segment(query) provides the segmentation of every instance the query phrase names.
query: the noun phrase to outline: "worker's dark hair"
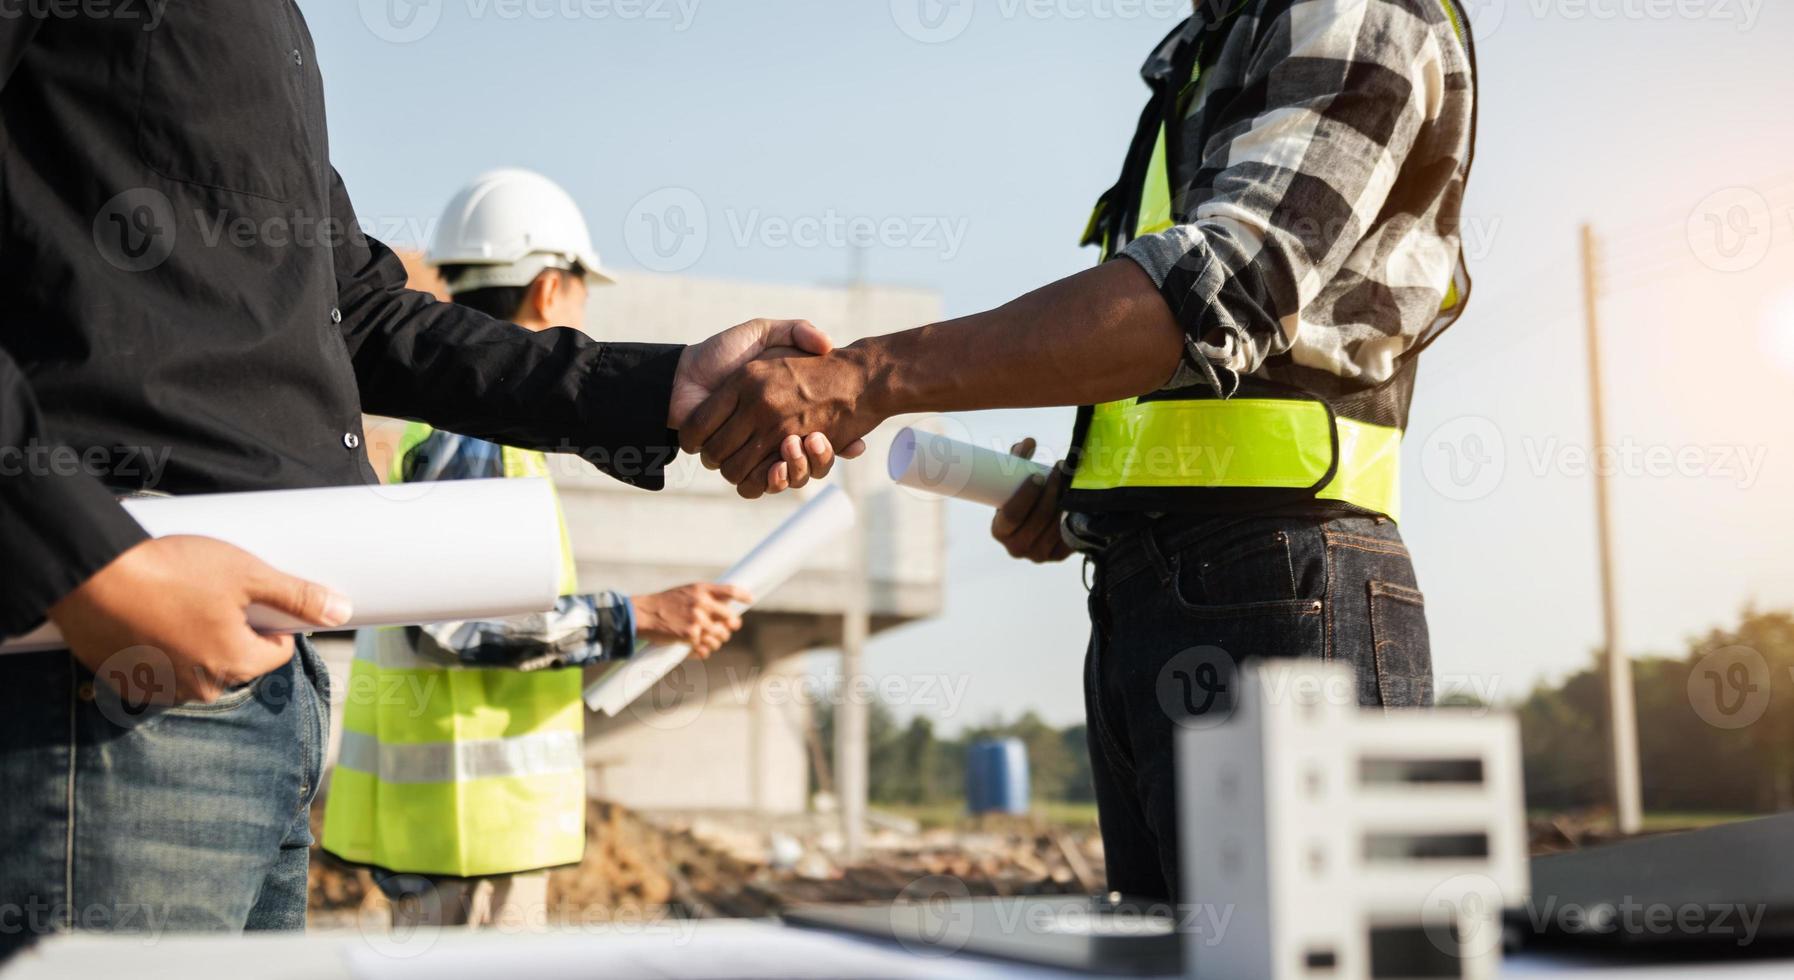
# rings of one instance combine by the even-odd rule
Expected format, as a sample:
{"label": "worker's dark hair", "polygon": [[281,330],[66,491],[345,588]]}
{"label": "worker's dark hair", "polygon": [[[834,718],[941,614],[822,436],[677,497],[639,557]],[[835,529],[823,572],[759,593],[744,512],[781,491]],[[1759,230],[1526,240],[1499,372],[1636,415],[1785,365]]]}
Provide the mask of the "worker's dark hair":
{"label": "worker's dark hair", "polygon": [[[528,294],[528,286],[518,287],[488,287],[454,294],[452,298],[456,304],[465,306],[495,318],[508,321],[516,317]],[[452,283],[474,266],[467,265],[444,265],[437,270],[445,282]],[[543,271],[543,275],[552,274],[577,277],[585,274],[580,269],[566,270],[550,268]]]}

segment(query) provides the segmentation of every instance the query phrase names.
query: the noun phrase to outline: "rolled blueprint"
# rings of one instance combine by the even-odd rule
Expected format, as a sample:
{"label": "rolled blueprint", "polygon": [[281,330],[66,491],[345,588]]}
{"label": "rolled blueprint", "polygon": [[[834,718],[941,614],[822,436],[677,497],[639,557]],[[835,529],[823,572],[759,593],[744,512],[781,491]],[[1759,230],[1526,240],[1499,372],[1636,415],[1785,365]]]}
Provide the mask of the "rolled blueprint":
{"label": "rolled blueprint", "polygon": [[[555,605],[561,561],[560,524],[552,487],[546,479],[503,479],[124,500],[123,507],[153,536],[190,535],[219,539],[251,553],[279,571],[331,587],[353,601],[353,618],[344,628],[491,618],[548,610]],[[267,633],[300,632],[313,628],[271,610],[251,606],[248,617],[252,627]],[[0,654],[59,648],[63,642],[53,624],[0,646]]]}
{"label": "rolled blueprint", "polygon": [[905,428],[896,435],[888,459],[888,473],[900,485],[934,494],[1001,508],[1033,476],[1050,474],[1051,468],[1042,464],[913,428]]}
{"label": "rolled blueprint", "polygon": [[[773,592],[819,551],[855,525],[857,512],[850,498],[837,486],[830,486],[807,503],[715,581],[719,584],[742,587],[758,600]],[[689,645],[653,645],[637,651],[630,659],[609,665],[586,687],[585,700],[590,708],[614,717],[684,662],[690,655]],[[734,612],[743,613],[749,606],[737,602]]]}

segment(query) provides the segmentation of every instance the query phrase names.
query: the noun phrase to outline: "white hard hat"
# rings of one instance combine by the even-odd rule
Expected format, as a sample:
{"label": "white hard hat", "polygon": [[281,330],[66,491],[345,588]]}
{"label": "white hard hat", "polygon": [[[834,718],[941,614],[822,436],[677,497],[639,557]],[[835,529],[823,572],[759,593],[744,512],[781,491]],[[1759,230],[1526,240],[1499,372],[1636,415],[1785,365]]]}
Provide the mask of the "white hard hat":
{"label": "white hard hat", "polygon": [[425,258],[431,265],[471,267],[446,285],[452,294],[487,288],[528,286],[547,268],[581,269],[592,285],[615,282],[603,269],[576,201],[558,185],[537,173],[520,169],[502,169],[485,174],[454,196],[441,218]]}

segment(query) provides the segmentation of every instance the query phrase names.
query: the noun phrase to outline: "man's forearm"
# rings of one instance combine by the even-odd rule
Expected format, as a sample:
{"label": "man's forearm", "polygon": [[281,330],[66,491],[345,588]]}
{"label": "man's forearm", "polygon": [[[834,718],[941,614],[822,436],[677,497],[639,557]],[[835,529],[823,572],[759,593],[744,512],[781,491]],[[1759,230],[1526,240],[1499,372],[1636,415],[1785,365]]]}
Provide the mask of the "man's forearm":
{"label": "man's forearm", "polygon": [[992,311],[858,342],[841,353],[859,360],[866,375],[869,406],[881,417],[915,413],[1093,404],[1141,395],[1159,389],[1175,374],[1184,350],[1182,330],[1151,279],[1131,260],[1117,260],[1041,288]]}
{"label": "man's forearm", "polygon": [[681,444],[738,487],[776,463],[789,436],[821,432],[837,445],[852,444],[892,416],[916,413],[1091,404],[1141,395],[1161,388],[1175,375],[1184,347],[1182,330],[1149,276],[1131,260],[1119,260],[1043,288],[988,313],[862,341],[826,357],[763,360],[747,364],[683,421]]}

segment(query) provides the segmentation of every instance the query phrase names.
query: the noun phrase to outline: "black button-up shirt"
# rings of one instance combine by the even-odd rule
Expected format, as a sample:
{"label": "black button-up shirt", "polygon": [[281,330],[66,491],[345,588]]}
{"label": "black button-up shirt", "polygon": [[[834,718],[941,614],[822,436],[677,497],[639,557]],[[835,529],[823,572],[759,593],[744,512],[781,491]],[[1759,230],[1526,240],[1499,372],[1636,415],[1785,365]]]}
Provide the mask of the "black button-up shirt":
{"label": "black button-up shirt", "polygon": [[182,0],[178,3],[22,4],[0,20],[0,636],[15,635],[40,622],[47,607],[144,536],[114,499],[120,492],[196,493],[342,485],[374,480],[359,437],[361,412],[409,418],[504,444],[577,453],[627,482],[657,489],[677,443],[665,426],[678,346],[601,344],[566,328],[535,334],[407,289],[402,265],[386,247],[360,233],[344,184],[329,162],[322,82],[308,29],[292,0]]}

